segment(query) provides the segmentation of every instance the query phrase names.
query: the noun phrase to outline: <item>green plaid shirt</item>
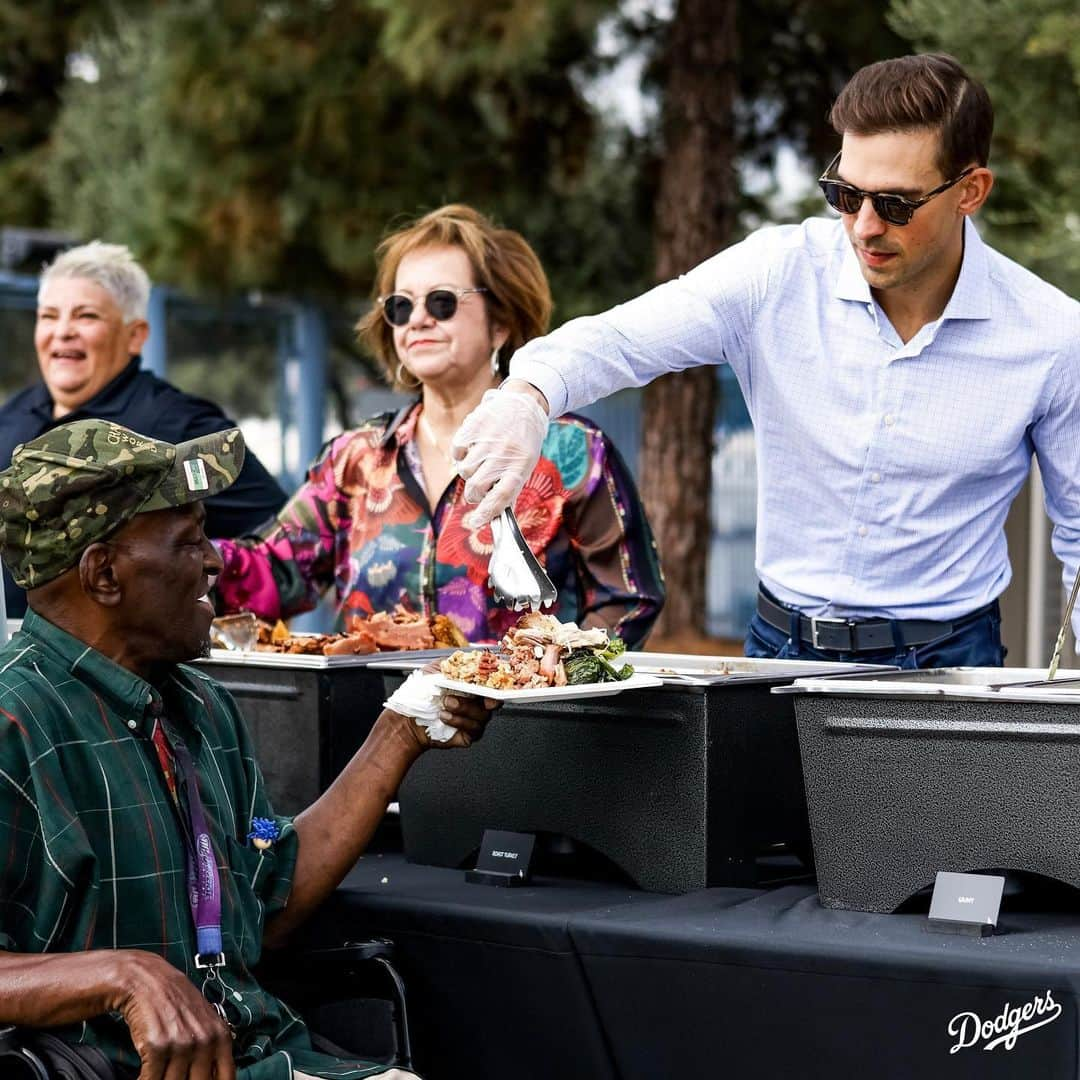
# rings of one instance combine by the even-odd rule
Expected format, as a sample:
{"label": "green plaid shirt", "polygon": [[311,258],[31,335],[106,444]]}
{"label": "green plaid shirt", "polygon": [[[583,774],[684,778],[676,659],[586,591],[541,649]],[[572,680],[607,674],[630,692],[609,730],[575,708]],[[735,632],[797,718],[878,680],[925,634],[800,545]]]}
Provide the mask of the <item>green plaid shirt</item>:
{"label": "green plaid shirt", "polygon": [[[220,871],[227,1013],[236,1030],[236,1057],[243,1080],[291,1080],[293,1068],[327,1078],[374,1076],[385,1067],[333,1059],[312,1051],[306,1028],[294,1012],[259,986],[250,972],[260,956],[264,919],[287,902],[296,859],[298,839],[290,819],[274,817],[240,712],[225,690],[198,669],[178,665],[160,686],[151,685],[29,610],[21,630],[0,652],[0,947],[10,951],[62,953],[96,949],[138,949],[158,953],[202,988],[206,972],[194,968],[194,926],[187,894],[185,839],[151,739],[155,717],[161,716],[172,741],[183,738],[193,758]],[[115,1063],[138,1070],[138,1058],[121,1017],[109,1014],[58,1033],[71,1041],[98,1045]],[[276,818],[281,836],[268,851],[257,851],[245,841],[255,816]]]}

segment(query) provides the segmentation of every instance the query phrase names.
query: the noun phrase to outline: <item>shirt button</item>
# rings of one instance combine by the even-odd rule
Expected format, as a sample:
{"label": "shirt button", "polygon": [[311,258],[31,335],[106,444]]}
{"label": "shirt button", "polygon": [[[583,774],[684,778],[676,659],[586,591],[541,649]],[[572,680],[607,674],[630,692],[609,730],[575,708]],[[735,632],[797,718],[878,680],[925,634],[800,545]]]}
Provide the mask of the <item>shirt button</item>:
{"label": "shirt button", "polygon": [[132,719],[127,722],[127,726],[133,730],[137,728],[137,720]]}
{"label": "shirt button", "polygon": [[895,422],[895,418],[893,414],[889,413],[884,415],[884,424],[889,427],[893,426]]}
{"label": "shirt button", "polygon": [[869,531],[865,525],[861,525],[858,529],[858,535],[861,537],[865,537]]}
{"label": "shirt button", "polygon": [[880,482],[881,476],[879,472],[873,472],[871,477],[872,482],[876,484]]}

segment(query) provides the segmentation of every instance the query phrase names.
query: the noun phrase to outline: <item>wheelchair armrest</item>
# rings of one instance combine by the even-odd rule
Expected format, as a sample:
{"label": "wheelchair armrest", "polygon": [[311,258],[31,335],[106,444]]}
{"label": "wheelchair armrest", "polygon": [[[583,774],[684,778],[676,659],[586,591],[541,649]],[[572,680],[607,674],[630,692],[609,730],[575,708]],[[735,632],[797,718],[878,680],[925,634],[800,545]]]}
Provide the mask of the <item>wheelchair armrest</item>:
{"label": "wheelchair armrest", "polygon": [[264,952],[256,976],[272,991],[277,991],[303,1013],[335,999],[375,997],[388,1003],[396,1048],[393,1063],[403,1068],[411,1068],[412,1054],[404,984],[393,964],[394,942],[377,938],[364,941],[346,942],[337,946],[310,946],[301,942]]}
{"label": "wheelchair armrest", "polygon": [[386,939],[377,938],[364,941],[346,942],[338,946],[324,946],[314,947],[303,945],[287,946],[264,952],[259,966],[261,971],[273,977],[285,975],[295,976],[298,969],[302,971],[305,979],[320,978],[347,978],[353,975],[362,964],[381,959],[387,961],[393,959],[394,943]]}

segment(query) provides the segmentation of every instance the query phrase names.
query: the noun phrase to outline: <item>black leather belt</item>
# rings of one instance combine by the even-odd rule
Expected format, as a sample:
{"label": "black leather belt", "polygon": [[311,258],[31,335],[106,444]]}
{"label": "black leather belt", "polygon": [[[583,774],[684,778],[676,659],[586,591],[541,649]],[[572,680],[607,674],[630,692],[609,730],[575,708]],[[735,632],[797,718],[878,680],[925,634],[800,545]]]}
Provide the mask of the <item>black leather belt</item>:
{"label": "black leather belt", "polygon": [[[852,619],[832,617],[811,617],[799,615],[799,629],[801,641],[821,650],[855,653],[894,648],[921,645],[951,633],[958,623],[924,620]],[[757,600],[757,612],[765,622],[784,633],[790,634],[793,610],[778,603],[759,589]],[[964,617],[964,621],[981,614],[981,610]]]}

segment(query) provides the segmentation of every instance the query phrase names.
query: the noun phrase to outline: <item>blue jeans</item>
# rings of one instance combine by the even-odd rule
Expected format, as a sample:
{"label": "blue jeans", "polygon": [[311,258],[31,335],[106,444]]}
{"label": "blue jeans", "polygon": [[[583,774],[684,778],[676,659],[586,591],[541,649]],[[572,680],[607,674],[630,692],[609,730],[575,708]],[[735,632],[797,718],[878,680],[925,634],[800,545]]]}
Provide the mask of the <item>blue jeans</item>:
{"label": "blue jeans", "polygon": [[815,649],[807,643],[793,641],[788,634],[775,628],[755,613],[749,625],[744,644],[744,652],[747,657],[888,664],[907,669],[963,666],[990,667],[1003,665],[1006,651],[1001,642],[1000,630],[1001,619],[999,605],[995,600],[989,607],[955,622],[952,632],[927,643],[898,650],[893,647],[857,653]]}

